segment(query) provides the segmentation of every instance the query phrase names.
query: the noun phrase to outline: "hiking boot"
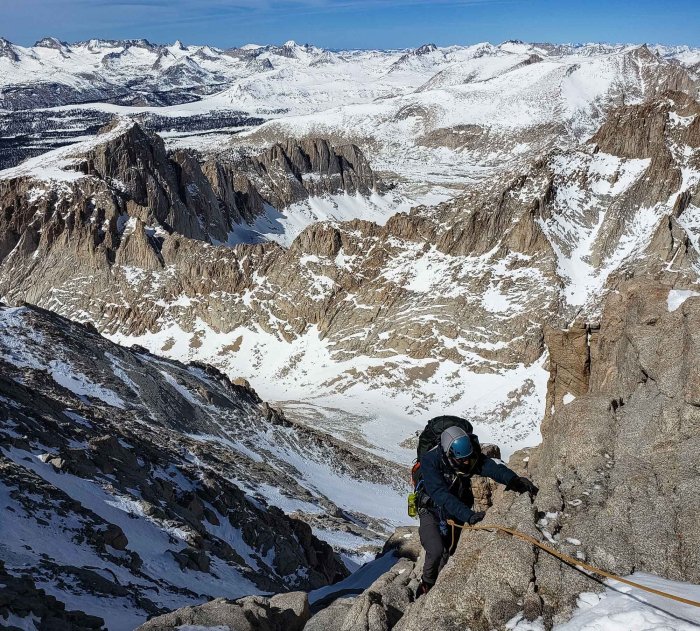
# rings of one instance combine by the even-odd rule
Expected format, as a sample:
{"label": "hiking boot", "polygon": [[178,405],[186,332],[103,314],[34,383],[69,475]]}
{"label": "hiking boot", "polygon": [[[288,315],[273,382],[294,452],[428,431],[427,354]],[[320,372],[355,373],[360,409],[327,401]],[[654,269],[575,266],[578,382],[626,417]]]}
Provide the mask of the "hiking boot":
{"label": "hiking boot", "polygon": [[417,590],[416,598],[417,597],[418,598],[428,593],[432,587],[432,585],[424,582],[421,582]]}

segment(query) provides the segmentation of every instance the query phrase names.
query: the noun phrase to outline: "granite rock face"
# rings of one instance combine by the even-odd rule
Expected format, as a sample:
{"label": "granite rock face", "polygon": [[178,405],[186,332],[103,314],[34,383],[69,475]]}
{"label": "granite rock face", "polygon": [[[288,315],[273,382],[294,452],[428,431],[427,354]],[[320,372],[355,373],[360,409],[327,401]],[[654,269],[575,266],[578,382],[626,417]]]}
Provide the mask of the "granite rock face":
{"label": "granite rock face", "polygon": [[[543,444],[527,453],[513,456],[511,466],[534,479],[541,489],[533,504],[526,498],[498,490],[484,522],[506,525],[547,541],[561,551],[623,576],[638,570],[697,584],[700,531],[694,516],[700,502],[697,471],[689,464],[697,461],[700,450],[696,358],[699,348],[695,331],[700,314],[700,300],[692,297],[671,313],[666,303],[673,286],[635,279],[623,285],[605,301],[599,333],[578,351],[578,366],[590,361],[589,386],[569,403],[553,399],[555,409],[542,426]],[[471,628],[479,631],[503,627],[507,621],[523,610],[528,619],[542,618],[546,627],[566,619],[580,592],[597,588],[594,582],[551,557],[519,541],[495,533],[464,533],[457,552],[428,596],[411,607],[395,628],[408,631],[431,625],[435,629]],[[565,388],[570,389],[570,378],[557,362],[549,392],[561,390],[556,377],[564,375]]]}
{"label": "granite rock face", "polygon": [[589,388],[591,361],[590,351],[591,347],[591,335],[595,335],[590,324],[578,322],[566,330],[558,330],[550,328],[545,331],[545,343],[549,353],[549,375],[547,397],[545,408],[545,419],[549,418],[556,408],[573,398],[587,393]]}
{"label": "granite rock face", "polygon": [[[396,564],[387,572],[378,577],[366,590],[356,597],[340,597],[313,615],[304,628],[304,631],[386,631],[401,628],[404,614],[414,605],[422,571],[424,555],[416,526],[399,527],[386,542],[381,555],[391,554],[398,558]],[[477,510],[487,510],[492,506],[493,496],[498,485],[486,478],[475,476],[472,480],[472,490]],[[500,458],[500,453],[497,446],[485,444],[482,448],[483,453],[489,457]]]}
{"label": "granite rock face", "polygon": [[654,157],[661,150],[671,151],[666,141],[670,132],[678,142],[693,147],[700,145],[700,123],[696,117],[700,110],[697,101],[688,94],[680,91],[673,91],[665,94],[663,98],[638,105],[621,107],[610,112],[605,123],[596,133],[592,139],[602,151],[622,157],[641,159]]}
{"label": "granite rock face", "polygon": [[[313,197],[339,193],[369,195],[372,191],[381,190],[382,183],[372,170],[366,158],[357,146],[350,144],[333,146],[325,139],[311,138],[302,140],[289,140],[274,145],[261,153],[234,161],[234,168],[248,179],[248,186],[255,188],[265,202],[278,209],[283,209],[292,204]],[[245,194],[246,183],[244,179],[239,186]],[[253,210],[255,206],[249,206],[248,211]]]}

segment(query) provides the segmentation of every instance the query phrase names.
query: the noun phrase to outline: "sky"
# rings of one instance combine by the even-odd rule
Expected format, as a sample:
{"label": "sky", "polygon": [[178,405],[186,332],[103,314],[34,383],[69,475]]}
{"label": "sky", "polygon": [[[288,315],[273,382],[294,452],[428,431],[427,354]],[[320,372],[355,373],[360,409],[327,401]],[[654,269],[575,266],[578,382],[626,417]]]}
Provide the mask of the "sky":
{"label": "sky", "polygon": [[52,36],[70,42],[94,38],[145,38],[155,43],[168,43],[179,39],[186,44],[206,44],[228,47],[251,43],[282,43],[290,39],[329,48],[406,48],[432,42],[440,46],[488,41],[496,43],[511,39],[535,42],[581,43],[585,42],[686,44],[700,47],[700,0],[346,0],[0,0],[0,36],[21,45],[30,45],[43,36]]}

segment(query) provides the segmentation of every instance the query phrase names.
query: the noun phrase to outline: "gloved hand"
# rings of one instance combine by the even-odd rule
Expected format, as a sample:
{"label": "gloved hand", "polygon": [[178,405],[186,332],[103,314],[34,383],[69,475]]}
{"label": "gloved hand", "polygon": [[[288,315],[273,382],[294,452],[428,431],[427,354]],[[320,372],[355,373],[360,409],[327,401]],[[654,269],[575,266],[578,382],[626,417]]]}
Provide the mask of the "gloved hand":
{"label": "gloved hand", "polygon": [[482,521],[485,516],[485,512],[481,511],[480,512],[476,512],[472,514],[468,521],[468,525],[473,525],[481,521]]}
{"label": "gloved hand", "polygon": [[536,496],[539,490],[528,478],[519,475],[511,480],[506,487],[507,490],[511,490],[521,494],[527,492],[532,497]]}

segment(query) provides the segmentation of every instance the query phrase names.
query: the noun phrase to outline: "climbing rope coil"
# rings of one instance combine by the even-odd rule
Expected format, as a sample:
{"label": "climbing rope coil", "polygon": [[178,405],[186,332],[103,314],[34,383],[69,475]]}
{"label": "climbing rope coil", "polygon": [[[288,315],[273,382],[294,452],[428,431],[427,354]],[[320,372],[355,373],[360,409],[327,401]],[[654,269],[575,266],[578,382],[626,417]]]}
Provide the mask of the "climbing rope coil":
{"label": "climbing rope coil", "polygon": [[631,586],[641,590],[691,606],[700,607],[700,602],[689,599],[646,586],[598,568],[560,552],[529,535],[518,530],[497,525],[461,525],[452,520],[447,520],[448,525],[452,526],[452,541],[451,550],[454,546],[454,529],[459,528],[463,530],[482,530],[492,532],[497,530],[529,543],[575,568],[581,568],[593,573]]}

